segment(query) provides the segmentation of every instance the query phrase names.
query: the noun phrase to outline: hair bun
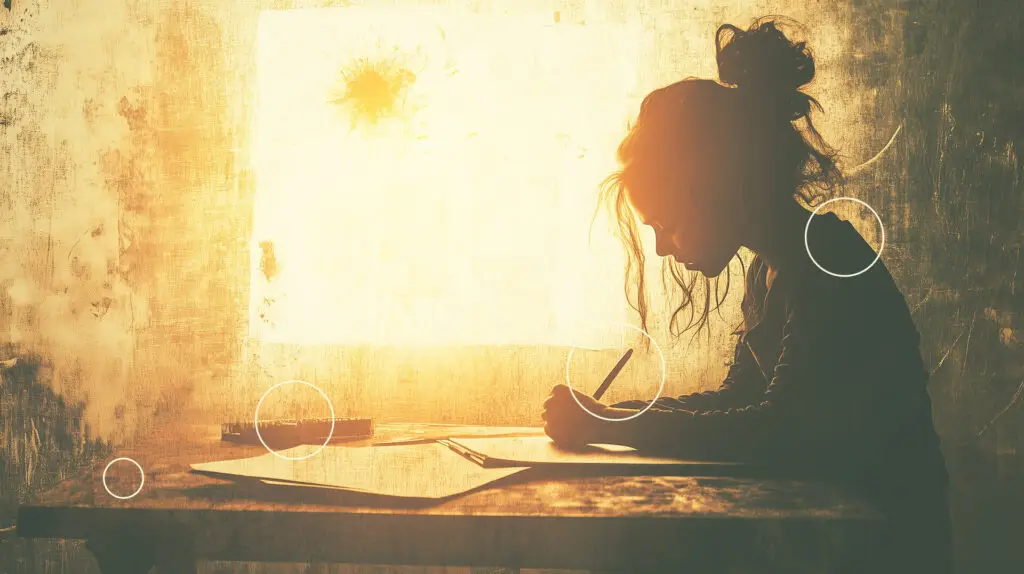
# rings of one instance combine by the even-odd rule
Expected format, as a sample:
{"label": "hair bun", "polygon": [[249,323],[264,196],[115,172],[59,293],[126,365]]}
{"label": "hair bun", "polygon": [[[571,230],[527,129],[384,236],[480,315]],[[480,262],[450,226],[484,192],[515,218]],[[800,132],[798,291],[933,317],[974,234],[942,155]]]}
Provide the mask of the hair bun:
{"label": "hair bun", "polygon": [[742,30],[732,25],[722,25],[716,33],[716,57],[720,81],[724,83],[758,92],[767,99],[774,100],[793,121],[809,114],[812,99],[798,90],[813,79],[815,72],[814,59],[805,42],[793,42],[783,34],[772,20],[761,20],[755,22],[748,30]]}

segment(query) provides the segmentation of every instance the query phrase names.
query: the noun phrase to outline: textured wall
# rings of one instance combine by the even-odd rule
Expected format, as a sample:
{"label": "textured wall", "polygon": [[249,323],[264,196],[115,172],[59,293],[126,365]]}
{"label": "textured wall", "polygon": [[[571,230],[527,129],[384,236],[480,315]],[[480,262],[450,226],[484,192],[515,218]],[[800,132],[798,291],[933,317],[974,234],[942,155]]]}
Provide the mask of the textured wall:
{"label": "textured wall", "polygon": [[907,236],[913,260],[901,274],[901,282],[915,306],[915,317],[923,336],[923,352],[933,371],[931,387],[937,422],[954,479],[953,510],[965,572],[1014,572],[1024,560],[1012,537],[1024,524],[1024,506],[1018,485],[1022,483],[1021,453],[1024,431],[1024,408],[1020,403],[1024,381],[1024,344],[1020,326],[1024,305],[1019,278],[1022,238],[1022,168],[1019,151],[1024,143],[1024,123],[1021,115],[1024,75],[1018,62],[1024,24],[1018,5],[1011,2],[926,2],[904,3],[910,15],[902,24],[905,46],[899,67],[895,109],[910,128],[893,175],[906,190]]}
{"label": "textured wall", "polygon": [[[539,402],[562,369],[565,350],[501,352],[464,350],[428,355],[376,350],[262,348],[244,342],[253,181],[249,167],[254,93],[253,43],[258,9],[322,6],[332,4],[224,2],[183,3],[125,2],[96,11],[73,2],[15,3],[5,44],[12,72],[6,107],[11,118],[4,140],[8,202],[3,282],[5,342],[46,359],[45,384],[85,407],[85,417],[95,434],[116,441],[128,438],[151,413],[190,407],[246,415],[266,385],[295,376],[310,377],[338,392],[341,411],[385,416],[495,421],[496,410],[517,422],[535,420]],[[710,33],[720,20],[746,21],[763,12],[785,12],[801,20],[819,23],[810,33],[823,70],[817,88],[830,109],[823,126],[855,158],[869,156],[887,140],[893,127],[886,124],[879,134],[837,129],[874,110],[873,98],[843,99],[827,97],[857,90],[855,78],[845,75],[844,51],[851,39],[849,10],[830,7],[800,8],[798,3],[738,3],[689,7],[588,2],[518,2],[514,11],[558,10],[564,22],[640,19],[654,41],[646,53],[640,81],[645,91],[685,75],[714,75]],[[653,329],[669,355],[672,374],[666,391],[676,394],[715,383],[723,373],[728,327],[736,318],[732,307],[711,342],[692,348],[671,344],[662,323]],[[465,8],[483,13],[509,11],[504,3],[462,3]],[[362,369],[374,376],[372,386],[352,375]]]}
{"label": "textured wall", "polygon": [[[3,42],[4,90],[3,169],[4,183],[2,301],[3,342],[26,354],[44,356],[46,383],[73,400],[85,402],[87,419],[97,434],[117,441],[130,436],[136,423],[164,405],[182,403],[179,391],[202,383],[231,363],[224,351],[232,348],[233,284],[223,278],[238,261],[239,237],[232,222],[247,211],[231,197],[234,180],[228,119],[222,107],[226,61],[217,54],[222,39],[215,22],[182,6],[113,3],[100,12],[76,2],[15,2]],[[190,225],[200,212],[209,218],[210,225]]]}
{"label": "textured wall", "polygon": [[[95,5],[67,0],[14,2],[10,13],[0,8],[0,339],[7,355],[42,358],[43,368],[6,374],[0,392],[4,450],[0,458],[0,523],[10,518],[11,505],[92,455],[83,430],[117,443],[182,410],[202,410],[213,419],[246,415],[268,382],[299,376],[326,382],[340,412],[385,417],[493,423],[536,422],[536,406],[563,368],[564,350],[488,349],[429,354],[363,349],[270,349],[245,342],[252,176],[247,167],[252,100],[251,46],[258,9],[349,4],[341,2],[174,2],[114,0]],[[639,17],[655,41],[640,82],[649,89],[687,75],[714,76],[711,32],[719,22],[743,23],[756,14],[783,13],[804,21],[821,70],[814,91],[826,108],[821,131],[842,149],[848,168],[874,155],[900,129],[888,153],[851,180],[847,192],[874,205],[887,225],[886,261],[907,296],[923,336],[922,352],[934,371],[931,392],[955,483],[954,507],[965,572],[1008,571],[1009,534],[1019,524],[1020,494],[1007,488],[1019,471],[1024,407],[1014,403],[1024,382],[1019,271],[1022,168],[1017,154],[1024,137],[1024,79],[1014,55],[1024,38],[1019,10],[1011,0],[985,2],[866,0],[846,2],[534,2],[515,2],[515,11],[559,10],[562,20]],[[711,342],[687,352],[672,346],[670,395],[713,384],[721,376],[732,316],[728,313]],[[454,3],[483,12],[511,10],[509,2]],[[858,226],[870,239],[875,232],[869,220]]]}

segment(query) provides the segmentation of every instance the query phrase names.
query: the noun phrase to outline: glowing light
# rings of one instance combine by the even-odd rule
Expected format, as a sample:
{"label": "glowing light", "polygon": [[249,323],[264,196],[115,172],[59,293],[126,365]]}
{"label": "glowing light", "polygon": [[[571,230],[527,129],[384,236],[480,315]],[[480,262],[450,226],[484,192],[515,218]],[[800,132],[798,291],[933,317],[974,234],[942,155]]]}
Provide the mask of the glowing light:
{"label": "glowing light", "polygon": [[381,119],[399,111],[405,91],[417,76],[393,60],[370,60],[366,58],[359,58],[350,69],[342,70],[342,86],[333,103],[349,107],[354,126],[363,121],[375,126]]}
{"label": "glowing light", "polygon": [[615,167],[614,152],[633,109],[640,28],[609,24],[554,24],[549,13],[537,17],[472,15],[435,9],[340,8],[262,13],[258,36],[259,99],[254,156],[257,185],[252,256],[250,333],[261,340],[300,343],[415,345],[482,344],[586,344],[591,324],[626,321],[620,244],[601,224],[587,238],[599,183]]}

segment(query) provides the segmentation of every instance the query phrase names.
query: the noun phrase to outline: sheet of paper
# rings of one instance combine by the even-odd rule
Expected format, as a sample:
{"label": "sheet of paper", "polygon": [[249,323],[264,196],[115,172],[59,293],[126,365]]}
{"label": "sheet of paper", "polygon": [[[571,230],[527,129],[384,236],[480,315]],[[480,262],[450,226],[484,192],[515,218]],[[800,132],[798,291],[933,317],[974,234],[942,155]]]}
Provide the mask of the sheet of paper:
{"label": "sheet of paper", "polygon": [[556,445],[546,436],[533,437],[471,438],[452,438],[451,442],[485,457],[485,465],[493,467],[507,465],[532,466],[557,464],[618,465],[661,465],[680,466],[723,465],[716,462],[707,462],[645,456],[628,447],[613,445],[589,445],[576,449],[567,449]]}
{"label": "sheet of paper", "polygon": [[[314,456],[304,460],[287,460],[270,453],[251,458],[221,461],[190,465],[194,472],[228,478],[262,479],[338,488],[384,496],[433,499],[448,498],[483,486],[526,469],[522,467],[483,468],[461,456],[445,446],[435,443],[409,445],[352,447],[340,446],[327,446]],[[304,445],[281,451],[281,455],[292,458],[304,457],[320,446]]]}
{"label": "sheet of paper", "polygon": [[428,424],[413,424],[391,425],[383,424],[378,426],[372,444],[382,445],[415,442],[424,442],[455,437],[484,437],[507,436],[544,436],[543,428],[536,427],[513,427]]}

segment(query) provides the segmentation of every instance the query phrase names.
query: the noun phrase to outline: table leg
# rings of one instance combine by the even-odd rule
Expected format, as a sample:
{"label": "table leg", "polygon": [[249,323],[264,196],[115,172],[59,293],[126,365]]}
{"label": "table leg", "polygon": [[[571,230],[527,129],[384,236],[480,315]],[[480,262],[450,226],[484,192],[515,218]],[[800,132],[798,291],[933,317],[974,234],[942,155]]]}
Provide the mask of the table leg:
{"label": "table leg", "polygon": [[156,564],[155,574],[197,574],[197,561],[191,553],[187,552],[183,552],[176,557],[168,555],[159,557]]}
{"label": "table leg", "polygon": [[90,538],[86,544],[96,560],[101,572],[105,574],[148,574],[155,564],[155,552],[150,541],[131,536],[100,536]]}
{"label": "table leg", "polygon": [[189,561],[181,561],[170,563],[158,563],[154,574],[197,574],[197,563],[194,559]]}
{"label": "table leg", "polygon": [[156,574],[197,574],[197,560],[195,554],[195,537],[186,531],[177,531],[172,533],[166,533],[161,536],[156,555]]}

